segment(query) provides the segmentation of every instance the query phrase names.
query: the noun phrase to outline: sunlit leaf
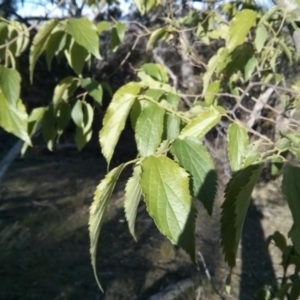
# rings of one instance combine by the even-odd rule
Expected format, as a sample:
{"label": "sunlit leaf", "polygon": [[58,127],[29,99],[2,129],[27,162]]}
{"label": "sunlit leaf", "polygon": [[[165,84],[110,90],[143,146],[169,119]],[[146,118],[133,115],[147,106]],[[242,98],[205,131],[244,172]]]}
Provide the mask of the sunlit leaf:
{"label": "sunlit leaf", "polygon": [[242,168],[242,163],[245,153],[245,151],[249,143],[249,138],[247,130],[242,126],[236,123],[232,123],[229,127],[227,131],[227,148],[230,165],[233,172],[237,171]]}
{"label": "sunlit leaf", "polygon": [[162,132],[163,132],[164,109],[160,107],[154,103],[149,103],[147,107],[143,109],[138,118],[136,123],[135,130],[135,137],[139,154],[142,156],[148,156],[153,154],[159,145],[161,141]]}
{"label": "sunlit leaf", "polygon": [[112,23],[113,22],[106,21],[102,21],[98,23],[97,26],[98,33],[100,34],[105,31],[109,31],[111,29]]}
{"label": "sunlit leaf", "polygon": [[183,128],[178,137],[182,139],[188,136],[191,136],[196,137],[199,139],[201,138],[220,121],[221,117],[221,116],[220,112],[214,107],[212,106],[208,108],[203,110],[189,123]]}
{"label": "sunlit leaf", "polygon": [[229,31],[228,38],[226,42],[226,48],[231,52],[238,46],[245,42],[246,37],[250,30],[253,25],[254,27],[256,20],[256,14],[253,10],[247,9],[245,9],[236,14],[236,15],[233,19],[229,27]]}
{"label": "sunlit leaf", "polygon": [[127,117],[136,97],[139,93],[142,87],[137,83],[132,82],[127,84],[123,86],[115,93],[111,102],[106,112],[103,122],[103,126],[99,134],[100,139],[100,143],[102,152],[108,163],[109,163],[111,159],[114,152],[115,147],[119,139],[120,134],[124,128]]}
{"label": "sunlit leaf", "polygon": [[19,99],[20,95],[20,87],[21,79],[20,75],[17,70],[7,68],[3,66],[0,65],[0,89],[2,92],[7,101],[14,106],[15,106],[17,100]]}
{"label": "sunlit leaf", "polygon": [[33,40],[32,45],[30,49],[30,77],[31,83],[33,80],[33,73],[35,66],[37,60],[44,50],[47,42],[53,29],[56,27],[59,21],[54,19],[53,19],[44,23],[39,29]]}
{"label": "sunlit leaf", "polygon": [[16,101],[15,105],[12,104],[7,100],[2,92],[0,92],[0,126],[6,131],[13,134],[21,139],[28,144],[31,145],[31,141],[29,136],[27,132],[27,128],[28,116],[26,112],[25,107],[21,100]]}
{"label": "sunlit leaf", "polygon": [[154,220],[156,225],[161,232],[163,234],[169,238],[171,242],[181,247],[190,255],[191,259],[195,262],[195,239],[194,234],[196,213],[192,203],[192,199],[189,193],[189,180],[188,175],[185,170],[181,168],[172,160],[164,156],[149,156],[142,161],[142,172],[140,182],[149,214]]}
{"label": "sunlit leaf", "polygon": [[128,223],[129,230],[134,239],[137,240],[135,233],[135,223],[137,212],[138,207],[141,197],[142,193],[139,181],[140,181],[141,169],[141,167],[142,166],[138,165],[134,167],[133,175],[131,176],[127,182],[125,190],[125,204],[124,202],[125,213],[126,219]]}
{"label": "sunlit leaf", "polygon": [[74,122],[77,126],[78,127],[83,127],[84,125],[84,116],[82,106],[82,102],[81,100],[77,100],[75,104],[72,109],[71,115]]}
{"label": "sunlit leaf", "polygon": [[225,200],[222,205],[221,228],[221,243],[225,257],[225,260],[232,269],[236,264],[235,260],[244,222],[250,202],[250,198],[254,187],[261,173],[262,165],[258,164],[259,165],[252,165],[235,173],[225,188]]}
{"label": "sunlit leaf", "polygon": [[204,145],[194,137],[186,137],[184,140],[176,139],[173,143],[171,149],[172,154],[178,159],[179,163],[184,169],[188,171],[191,176],[191,178],[193,189],[193,193],[203,204],[209,215],[211,215],[213,210],[214,199],[217,191],[217,178],[213,160],[211,156]]}
{"label": "sunlit leaf", "polygon": [[89,226],[90,242],[90,247],[91,261],[95,277],[99,288],[103,291],[97,275],[96,262],[96,258],[98,242],[99,236],[102,226],[104,220],[104,216],[106,211],[107,205],[110,199],[116,183],[124,167],[123,163],[108,173],[105,177],[100,183],[97,187],[95,193],[93,202],[90,208]]}
{"label": "sunlit leaf", "polygon": [[66,24],[67,31],[74,39],[77,43],[83,47],[88,51],[94,55],[97,59],[101,59],[99,52],[99,38],[96,26],[90,21],[88,19],[84,18],[71,18],[67,19]]}

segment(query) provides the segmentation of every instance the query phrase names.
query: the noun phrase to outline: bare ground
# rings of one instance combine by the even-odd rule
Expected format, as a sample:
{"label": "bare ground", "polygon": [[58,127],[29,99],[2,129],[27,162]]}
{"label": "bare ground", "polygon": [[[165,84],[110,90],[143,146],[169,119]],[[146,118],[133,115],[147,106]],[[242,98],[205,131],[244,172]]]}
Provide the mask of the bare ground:
{"label": "bare ground", "polygon": [[[111,200],[99,242],[98,261],[98,271],[105,293],[101,293],[96,285],[90,264],[88,228],[87,229],[88,209],[93,197],[94,189],[106,172],[106,165],[97,148],[89,148],[82,153],[69,149],[51,154],[39,147],[35,147],[28,152],[25,157],[16,160],[0,185],[0,299],[50,299],[105,299],[109,300],[126,299],[145,299],[186,278],[192,278],[197,282],[201,282],[200,287],[188,295],[177,297],[177,299],[214,299],[254,299],[254,292],[262,285],[274,282],[281,274],[279,254],[273,246],[267,252],[264,239],[276,230],[286,233],[290,227],[291,221],[287,206],[278,193],[278,183],[263,184],[255,191],[253,203],[250,207],[243,234],[237,268],[233,272],[231,296],[225,292],[224,284],[228,269],[223,261],[219,240],[219,216],[222,193],[217,197],[215,212],[212,218],[208,217],[199,203],[196,236],[198,249],[201,253],[214,284],[214,289],[207,278],[202,260],[199,271],[191,263],[187,255],[172,245],[158,232],[150,218],[146,214],[144,204],[140,206],[137,221],[138,242],[134,241],[128,232],[123,210],[123,190],[126,180],[131,174],[130,168],[124,172]],[[114,164],[128,160],[132,154],[130,146],[118,150]]]}

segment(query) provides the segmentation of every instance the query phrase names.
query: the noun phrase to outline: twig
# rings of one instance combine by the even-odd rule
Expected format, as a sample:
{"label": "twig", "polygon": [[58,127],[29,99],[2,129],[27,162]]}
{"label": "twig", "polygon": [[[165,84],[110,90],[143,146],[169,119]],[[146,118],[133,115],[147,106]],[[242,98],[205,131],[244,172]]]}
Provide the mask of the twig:
{"label": "twig", "polygon": [[205,271],[205,274],[208,280],[211,284],[212,287],[215,292],[220,298],[220,299],[225,300],[226,300],[221,294],[215,286],[212,279],[209,271],[207,267],[203,256],[200,251],[198,251],[198,255]]}

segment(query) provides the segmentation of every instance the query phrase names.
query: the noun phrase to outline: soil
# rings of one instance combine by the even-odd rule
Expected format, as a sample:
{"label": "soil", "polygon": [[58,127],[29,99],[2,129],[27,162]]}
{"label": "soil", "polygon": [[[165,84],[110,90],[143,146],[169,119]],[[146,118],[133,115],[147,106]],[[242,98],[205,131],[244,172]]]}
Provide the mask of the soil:
{"label": "soil", "polygon": [[[184,279],[191,278],[200,284],[192,294],[175,298],[177,299],[253,299],[258,288],[265,284],[273,284],[281,274],[279,254],[273,245],[268,251],[265,245],[265,238],[276,230],[286,233],[292,224],[287,206],[278,193],[278,182],[262,183],[255,193],[245,224],[238,262],[232,278],[232,289],[230,295],[225,292],[225,280],[228,270],[222,256],[219,239],[220,205],[222,201],[221,191],[217,198],[213,217],[209,217],[198,202],[198,214],[196,234],[197,246],[203,258],[199,263],[199,270],[191,263],[186,253],[169,243],[157,230],[146,212],[144,203],[140,204],[136,226],[138,242],[135,242],[129,233],[123,211],[124,186],[132,171],[129,167],[123,173],[108,207],[106,218],[100,236],[97,260],[98,273],[105,292],[101,293],[96,284],[91,267],[89,250],[88,215],[95,188],[106,173],[107,166],[97,145],[88,146],[81,154],[72,145],[50,153],[45,148],[43,142],[35,141],[36,146],[28,150],[24,158],[18,158],[11,166],[0,186],[0,299],[7,300],[51,299],[115,300],[146,299]],[[131,136],[124,136],[111,167],[134,157],[135,152]],[[213,286],[208,279],[211,275]]]}

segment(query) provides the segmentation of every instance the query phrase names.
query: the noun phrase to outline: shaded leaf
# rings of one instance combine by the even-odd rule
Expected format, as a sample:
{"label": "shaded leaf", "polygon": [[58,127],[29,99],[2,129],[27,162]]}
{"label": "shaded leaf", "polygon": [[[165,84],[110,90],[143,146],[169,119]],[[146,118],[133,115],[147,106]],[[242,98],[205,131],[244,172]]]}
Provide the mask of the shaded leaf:
{"label": "shaded leaf", "polygon": [[168,81],[168,75],[166,69],[161,65],[153,63],[147,63],[142,66],[142,70],[143,70],[149,75],[155,79],[159,81],[167,83]]}
{"label": "shaded leaf", "polygon": [[262,165],[252,165],[235,173],[226,186],[225,191],[225,200],[222,205],[221,228],[221,242],[226,261],[232,269],[236,264],[235,260],[244,222],[250,202],[251,194],[261,172]]}
{"label": "shaded leaf", "polygon": [[102,105],[103,91],[101,84],[95,80],[90,78],[84,78],[86,79],[81,79],[81,87],[85,89],[88,93],[95,101],[101,105]]}
{"label": "shaded leaf", "polygon": [[97,59],[101,59],[99,52],[99,39],[97,29],[95,25],[92,22],[85,18],[71,18],[66,20],[66,28],[68,33],[73,37],[76,42],[77,43],[83,47],[89,52],[94,55]]}
{"label": "shaded leaf", "polygon": [[73,41],[73,42],[69,51],[70,56],[69,63],[77,75],[80,75],[82,72],[85,62],[89,55],[88,51],[83,47],[77,43]]}
{"label": "shaded leaf", "polygon": [[186,125],[181,131],[178,137],[182,139],[188,136],[191,136],[196,137],[199,139],[201,138],[220,121],[221,117],[220,113],[215,107],[211,106],[210,108],[204,109],[200,112],[199,112],[198,116],[192,119],[191,122]]}
{"label": "shaded leaf", "polygon": [[205,101],[208,105],[212,105],[214,103],[216,96],[216,95],[220,90],[220,85],[221,81],[218,80],[218,81],[211,82],[208,87],[205,96]]}
{"label": "shaded leaf", "polygon": [[138,150],[141,156],[148,156],[153,154],[159,145],[161,141],[162,132],[163,132],[164,109],[163,109],[154,103],[149,103],[148,106],[143,109],[138,118],[136,123],[135,130],[135,137]]}
{"label": "shaded leaf", "polygon": [[89,130],[85,132],[83,128],[81,127],[76,127],[75,140],[76,146],[79,151],[81,151],[88,141],[90,141],[90,140],[92,136],[92,130]]}
{"label": "shaded leaf", "polygon": [[123,86],[115,93],[111,102],[106,112],[103,122],[103,126],[99,134],[102,152],[108,163],[109,163],[111,159],[116,145],[119,139],[120,134],[124,128],[127,117],[136,97],[140,93],[141,86],[137,83],[132,82],[127,84]]}
{"label": "shaded leaf", "polygon": [[50,104],[45,110],[44,114],[43,115],[41,123],[42,129],[42,134],[43,138],[46,143],[49,150],[52,151],[53,149],[53,145],[54,139],[56,135],[56,131],[55,124],[56,126],[55,110],[53,104]]}
{"label": "shaded leaf", "polygon": [[103,291],[97,275],[96,262],[96,258],[98,242],[99,236],[102,226],[108,202],[110,199],[116,183],[124,167],[123,163],[108,173],[105,177],[100,183],[97,187],[94,195],[94,199],[92,204],[90,208],[89,227],[90,243],[90,247],[91,261],[95,277],[99,288]]}
{"label": "shaded leaf", "polygon": [[229,127],[227,131],[227,150],[231,168],[234,173],[240,169],[241,169],[243,160],[245,153],[247,147],[249,143],[249,138],[247,130],[242,126],[236,123],[232,123]]}
{"label": "shaded leaf", "polygon": [[181,168],[172,160],[164,156],[151,156],[146,158],[142,162],[142,171],[140,183],[147,207],[147,211],[154,220],[157,227],[162,233],[169,238],[171,242],[183,248],[190,256],[193,262],[195,262],[195,239],[194,234],[196,213],[192,203],[192,199],[189,193],[189,180],[188,175],[185,170]]}
{"label": "shaded leaf", "polygon": [[191,176],[191,178],[193,189],[193,193],[203,204],[209,215],[212,215],[214,200],[217,190],[217,176],[216,174],[213,160],[211,156],[204,145],[194,137],[186,137],[184,140],[176,139],[173,143],[171,149],[172,154],[178,159],[179,163],[184,169],[188,171]]}
{"label": "shaded leaf", "polygon": [[49,71],[51,68],[51,64],[54,56],[56,55],[65,48],[66,41],[66,37],[67,35],[64,30],[58,30],[54,32],[50,35],[50,36],[45,47],[46,60],[48,68]]}
{"label": "shaded leaf", "polygon": [[130,113],[130,119],[132,128],[135,132],[136,123],[139,116],[142,110],[141,106],[140,101],[136,99],[133,104]]}
{"label": "shaded leaf", "polygon": [[112,52],[116,52],[118,48],[121,43],[121,41],[118,34],[116,27],[113,27],[111,31],[111,43],[110,45]]}
{"label": "shaded leaf", "polygon": [[263,24],[260,23],[257,27],[256,29],[256,33],[254,43],[256,49],[259,54],[263,48],[265,43],[267,40],[269,36],[269,34],[266,28]]}
{"label": "shaded leaf", "polygon": [[300,174],[300,168],[293,166],[287,163],[284,168],[283,174],[282,187],[281,187],[283,195],[284,195],[288,203],[293,219],[293,225],[289,233],[289,235],[291,238],[298,254],[300,254],[300,180],[299,182]]}
{"label": "shaded leaf", "polygon": [[31,83],[33,80],[33,73],[35,66],[37,60],[44,50],[48,39],[50,35],[53,30],[57,25],[59,21],[57,20],[52,19],[44,23],[39,29],[33,40],[32,45],[30,49],[30,58],[29,56],[30,64],[30,77]]}
{"label": "shaded leaf", "polygon": [[125,213],[126,219],[128,223],[129,230],[134,239],[137,240],[135,233],[135,223],[137,212],[138,207],[141,197],[142,193],[139,181],[140,181],[141,169],[141,167],[142,166],[138,165],[134,167],[133,175],[131,176],[127,182],[125,190],[125,205],[124,203]]}
{"label": "shaded leaf", "polygon": [[[147,52],[149,50],[152,45],[153,47],[161,40],[162,40],[166,39],[168,32],[167,28],[163,27],[164,28],[160,28],[152,32],[152,33],[147,43],[146,48]],[[135,0],[138,1],[140,0]]]}
{"label": "shaded leaf", "polygon": [[63,133],[64,130],[67,126],[68,125],[71,118],[71,109],[70,104],[66,102],[62,102],[59,106],[58,108],[57,115],[57,132],[59,136]]}
{"label": "shaded leaf", "polygon": [[54,90],[53,99],[53,103],[56,108],[62,101],[68,101],[69,99],[73,94],[77,88],[79,84],[78,78],[73,77],[69,76],[61,80],[56,86]]}

